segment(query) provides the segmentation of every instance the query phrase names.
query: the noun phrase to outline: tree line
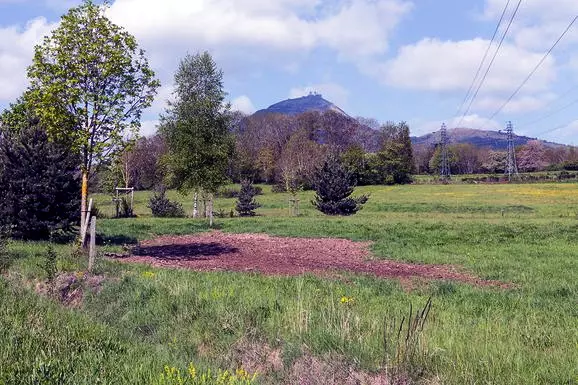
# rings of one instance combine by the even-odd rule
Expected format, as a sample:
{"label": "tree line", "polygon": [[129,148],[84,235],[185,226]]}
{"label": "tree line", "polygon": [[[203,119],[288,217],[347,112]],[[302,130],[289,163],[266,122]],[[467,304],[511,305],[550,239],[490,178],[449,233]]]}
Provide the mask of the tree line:
{"label": "tree line", "polygon": [[[571,146],[553,146],[549,147],[539,140],[530,140],[525,145],[517,146],[515,150],[519,172],[556,171],[568,170],[569,171],[578,170],[578,148]],[[448,159],[452,175],[471,174],[498,174],[506,172],[507,152],[473,145],[466,143],[448,145]],[[431,174],[436,175],[440,173],[441,150],[439,146],[418,145],[414,146],[415,166],[417,174]]]}

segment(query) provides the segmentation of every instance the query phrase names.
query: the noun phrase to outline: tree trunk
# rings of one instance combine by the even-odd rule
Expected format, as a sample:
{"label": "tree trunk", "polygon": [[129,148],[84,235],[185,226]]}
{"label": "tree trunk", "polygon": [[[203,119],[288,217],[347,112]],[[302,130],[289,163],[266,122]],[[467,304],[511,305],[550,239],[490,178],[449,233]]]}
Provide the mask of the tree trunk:
{"label": "tree trunk", "polygon": [[198,216],[198,194],[196,191],[194,194],[193,211],[193,218],[197,218]]}
{"label": "tree trunk", "polygon": [[209,203],[208,207],[209,215],[209,225],[212,229],[213,225],[213,196],[212,193],[209,197]]}
{"label": "tree trunk", "polygon": [[80,227],[81,233],[86,232],[85,225],[87,213],[87,207],[88,185],[88,172],[84,170],[82,172],[82,177],[81,200],[81,222]]}

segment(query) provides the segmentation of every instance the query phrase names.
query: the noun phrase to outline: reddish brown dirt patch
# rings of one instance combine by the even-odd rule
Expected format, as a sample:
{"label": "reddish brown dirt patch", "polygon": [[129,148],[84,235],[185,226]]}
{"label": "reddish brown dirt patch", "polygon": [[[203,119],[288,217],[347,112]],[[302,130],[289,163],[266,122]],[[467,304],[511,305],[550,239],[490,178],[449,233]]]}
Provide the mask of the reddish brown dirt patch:
{"label": "reddish brown dirt patch", "polygon": [[483,286],[508,286],[500,282],[483,280],[450,265],[411,264],[386,260],[370,260],[369,242],[354,242],[342,239],[320,238],[313,239],[272,237],[264,234],[228,234],[217,231],[184,236],[166,236],[142,242],[134,255],[121,260],[128,262],[146,263],[156,267],[171,267],[184,268],[201,271],[249,271],[272,275],[298,275],[309,272],[316,274],[323,274],[336,271],[345,271],[406,280],[413,278],[419,278],[433,280],[451,280]]}

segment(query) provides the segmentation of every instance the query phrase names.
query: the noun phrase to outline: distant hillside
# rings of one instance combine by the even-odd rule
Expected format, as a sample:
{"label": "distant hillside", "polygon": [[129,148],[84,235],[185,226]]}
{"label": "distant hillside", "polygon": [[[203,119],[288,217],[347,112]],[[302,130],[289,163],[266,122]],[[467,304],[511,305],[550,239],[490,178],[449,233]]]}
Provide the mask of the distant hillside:
{"label": "distant hillside", "polygon": [[[505,134],[495,131],[491,131],[463,128],[448,129],[448,135],[450,144],[471,144],[478,147],[487,147],[496,150],[506,150],[508,145]],[[440,142],[440,133],[437,131],[423,136],[411,138],[414,145],[420,145],[433,146]],[[514,135],[514,142],[515,146],[525,145],[528,141],[537,139],[524,136],[520,136]],[[540,140],[546,147],[561,147],[565,145]]]}
{"label": "distant hillside", "polygon": [[266,109],[260,110],[255,113],[257,115],[269,113],[277,113],[287,115],[298,115],[306,112],[315,111],[322,112],[333,111],[343,115],[348,116],[345,112],[335,105],[325,99],[319,94],[309,94],[308,96],[292,99],[288,99],[272,105]]}
{"label": "distant hillside", "polygon": [[[366,150],[372,152],[378,151],[380,144],[380,136],[379,132],[365,125],[359,123],[340,108],[319,94],[312,93],[306,96],[282,101],[274,104],[265,109],[257,111],[253,116],[264,116],[268,114],[280,114],[288,116],[297,116],[309,112],[318,112],[322,114],[332,112],[342,116],[342,120],[356,125],[354,135]],[[480,147],[490,148],[494,150],[507,150],[507,142],[505,134],[495,131],[481,130],[466,128],[456,128],[448,130],[450,144],[460,144],[465,143]],[[414,145],[434,146],[439,143],[440,137],[439,131],[424,135],[411,138]],[[514,146],[526,145],[528,141],[537,139],[531,137],[514,135]],[[546,147],[561,147],[565,145],[545,141],[541,141]]]}

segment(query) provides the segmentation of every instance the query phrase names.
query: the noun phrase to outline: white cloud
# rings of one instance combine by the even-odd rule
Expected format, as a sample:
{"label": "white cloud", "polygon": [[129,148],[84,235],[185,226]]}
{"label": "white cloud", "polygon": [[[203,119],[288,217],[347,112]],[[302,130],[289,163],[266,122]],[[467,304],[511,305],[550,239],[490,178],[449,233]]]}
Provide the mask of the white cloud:
{"label": "white cloud", "polygon": [[243,95],[234,99],[231,103],[232,110],[235,110],[240,111],[246,114],[251,114],[253,113],[257,110],[249,97],[245,95]]}
{"label": "white cloud", "polygon": [[140,133],[143,136],[150,136],[154,135],[157,131],[157,127],[160,121],[156,120],[145,120],[141,122],[141,126]]}
{"label": "white cloud", "polygon": [[308,85],[308,86],[292,88],[289,93],[289,98],[296,98],[307,95],[310,93],[321,93],[326,100],[330,101],[339,107],[345,109],[348,103],[349,92],[339,84],[331,83],[319,83],[321,84]]}
{"label": "white cloud", "polygon": [[[471,83],[472,79],[490,41],[480,39],[457,41],[441,41],[437,39],[426,38],[415,44],[402,47],[397,57],[386,63],[382,68],[383,81],[387,84],[403,88],[432,91],[466,91]],[[540,59],[542,55],[519,48],[511,44],[504,44],[482,88],[483,92],[511,92],[520,84]],[[547,89],[556,77],[555,61],[551,56],[525,87],[525,91],[541,91]]]}
{"label": "white cloud", "polygon": [[[552,93],[538,93],[540,94],[527,95],[516,97],[506,104],[502,111],[507,114],[516,114],[541,110],[543,108],[556,99],[556,95]],[[495,111],[502,107],[506,100],[504,97],[490,96],[485,96],[476,100],[474,104],[475,108],[487,111]]]}
{"label": "white cloud", "polygon": [[[578,2],[574,0],[557,0],[554,2],[551,0],[534,0],[523,2],[515,19],[515,21],[511,29],[510,35],[517,45],[522,48],[544,50],[550,47],[560,35],[578,12]],[[498,20],[505,4],[504,0],[486,0],[484,15],[488,20]],[[561,43],[562,47],[578,42],[578,29],[573,29],[565,38]],[[514,4],[510,4],[510,12],[513,12]]]}
{"label": "white cloud", "polygon": [[409,2],[402,0],[353,0],[328,3],[320,1],[292,0],[274,1],[240,0],[233,1],[221,0],[166,0],[162,2],[155,0],[116,0],[108,12],[113,21],[120,24],[155,49],[170,49],[178,46],[182,49],[198,49],[202,47],[244,46],[282,51],[308,50],[317,47],[330,47],[345,56],[381,54],[387,50],[389,34],[411,7]]}
{"label": "white cloud", "polygon": [[27,67],[31,64],[32,60],[34,46],[48,33],[54,28],[55,24],[49,24],[45,18],[38,18],[29,21],[23,29],[16,26],[12,26],[0,28],[0,102],[10,102],[19,97],[27,85],[26,74]]}
{"label": "white cloud", "polygon": [[462,120],[462,117],[454,117],[443,120],[438,120],[423,122],[414,122],[411,129],[411,135],[419,136],[440,130],[442,124],[445,123],[449,129],[456,128],[468,128],[488,130],[498,130],[502,129],[502,125],[494,120],[489,120],[476,114],[474,114],[465,116]]}

